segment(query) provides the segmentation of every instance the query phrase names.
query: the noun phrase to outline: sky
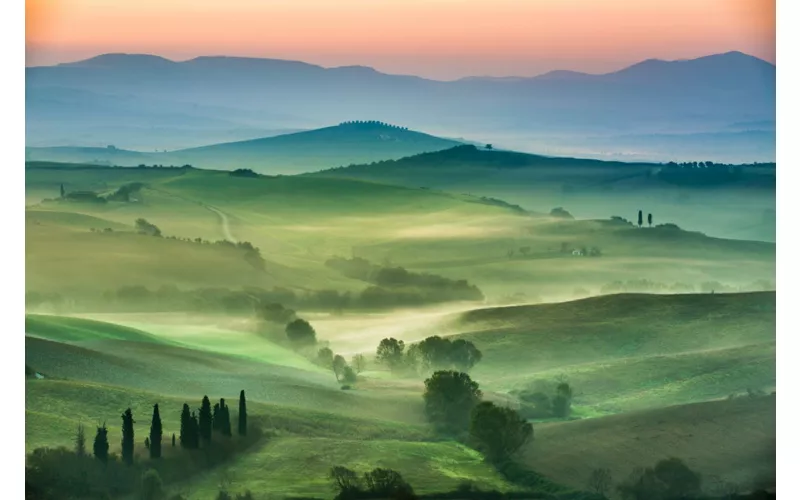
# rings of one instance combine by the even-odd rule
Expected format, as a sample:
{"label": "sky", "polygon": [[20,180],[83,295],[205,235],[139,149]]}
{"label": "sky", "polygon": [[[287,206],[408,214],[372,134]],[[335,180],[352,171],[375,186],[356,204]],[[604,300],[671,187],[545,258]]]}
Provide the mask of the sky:
{"label": "sky", "polygon": [[600,73],[613,71],[645,59],[684,59],[737,50],[775,63],[775,0],[223,0],[26,0],[26,66],[75,61],[110,52],[157,54],[174,60],[184,60],[203,55],[225,55],[299,60],[324,66],[365,65],[389,73],[418,75],[438,79],[453,79],[465,76],[531,76],[558,69]]}

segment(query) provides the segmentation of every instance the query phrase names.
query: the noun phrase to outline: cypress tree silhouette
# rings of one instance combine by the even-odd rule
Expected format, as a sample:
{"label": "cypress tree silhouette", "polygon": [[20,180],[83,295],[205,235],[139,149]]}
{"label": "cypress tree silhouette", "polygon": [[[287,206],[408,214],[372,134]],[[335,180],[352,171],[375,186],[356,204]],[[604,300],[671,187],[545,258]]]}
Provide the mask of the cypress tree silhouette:
{"label": "cypress tree silhouette", "polygon": [[246,406],[245,391],[241,389],[239,400],[238,427],[238,434],[241,436],[245,436],[247,433],[247,413]]}
{"label": "cypress tree silhouette", "polygon": [[84,426],[81,424],[79,424],[77,430],[75,441],[75,453],[80,457],[86,456],[86,442]]}
{"label": "cypress tree silhouette", "polygon": [[647,219],[649,228],[650,227],[652,227],[652,213],[648,213]]}
{"label": "cypress tree silhouette", "polygon": [[207,443],[211,441],[212,421],[211,405],[208,396],[204,396],[199,413],[199,418],[198,420],[200,437]]}
{"label": "cypress tree silhouette", "polygon": [[65,192],[63,184],[63,182],[60,186],[60,198],[62,198],[62,200],[65,196]]}
{"label": "cypress tree silhouette", "polygon": [[[192,448],[192,442],[190,434],[191,432],[191,421],[190,410],[188,404],[184,403],[181,415],[180,426],[180,444],[182,448]],[[174,433],[173,435],[173,447],[174,445]]]}
{"label": "cypress tree silhouette", "polygon": [[639,210],[638,213],[638,226],[641,227],[643,223],[643,214],[641,210]]}
{"label": "cypress tree silhouette", "polygon": [[190,421],[190,430],[191,444],[192,442],[191,448],[196,449],[199,447],[199,441],[200,435],[198,419],[196,414],[192,411]]}
{"label": "cypress tree silhouette", "polygon": [[232,435],[231,430],[230,418],[229,407],[225,403],[224,398],[221,398],[219,403],[220,409],[220,421],[221,419],[219,430],[223,435],[229,437]]}
{"label": "cypress tree silhouette", "polygon": [[129,407],[122,415],[121,417],[123,421],[122,428],[122,440],[121,444],[122,452],[122,460],[129,465],[132,465],[133,461],[134,441],[134,430],[133,426],[134,422],[132,412]]}
{"label": "cypress tree silhouette", "polygon": [[106,425],[104,421],[102,427],[97,427],[97,431],[93,445],[93,453],[96,459],[97,459],[104,463],[107,463],[109,446],[108,441]]}
{"label": "cypress tree silhouette", "polygon": [[151,459],[156,459],[161,457],[162,424],[161,422],[158,404],[154,405],[149,437],[150,441],[150,445],[149,450]]}
{"label": "cypress tree silhouette", "polygon": [[212,429],[217,432],[221,431],[221,424],[220,405],[219,403],[215,403],[212,414]]}
{"label": "cypress tree silhouette", "polygon": [[176,437],[174,433],[172,435],[172,446],[174,449],[176,442]]}

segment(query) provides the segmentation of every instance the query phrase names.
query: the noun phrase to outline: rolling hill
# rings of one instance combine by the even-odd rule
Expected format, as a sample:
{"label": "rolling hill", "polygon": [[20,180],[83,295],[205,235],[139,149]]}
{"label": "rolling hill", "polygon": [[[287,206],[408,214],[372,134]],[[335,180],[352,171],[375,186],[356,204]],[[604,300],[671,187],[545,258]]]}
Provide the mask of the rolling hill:
{"label": "rolling hill", "polygon": [[[261,130],[313,128],[351,118],[378,117],[386,121],[449,136],[469,136],[519,149],[542,150],[530,141],[559,142],[562,148],[602,155],[634,155],[651,159],[665,159],[675,147],[651,134],[673,133],[684,147],[678,149],[683,159],[699,156],[698,142],[691,140],[694,133],[724,132],[735,123],[767,123],[753,130],[769,132],[772,138],[726,136],[711,161],[774,161],[775,66],[746,54],[732,52],[683,61],[650,60],[604,75],[589,75],[566,72],[510,79],[472,78],[446,82],[402,75],[388,75],[363,66],[327,68],[295,61],[228,57],[204,57],[178,62],[147,55],[107,54],[76,63],[26,68],[26,140],[29,145],[117,146],[123,149],[180,149],[197,145],[192,136],[205,137],[209,143],[256,138]],[[635,149],[614,137],[632,134],[649,141]],[[592,136],[605,139],[602,145],[592,144]]]}
{"label": "rolling hill", "polygon": [[460,143],[378,122],[353,123],[349,122],[335,126],[301,132],[251,140],[212,145],[163,153],[146,153],[113,148],[63,147],[39,148],[26,148],[26,156],[29,161],[44,161],[90,163],[124,166],[135,166],[140,164],[183,165],[187,164],[200,168],[228,170],[247,168],[263,174],[287,174],[307,172],[326,168],[398,158],[452,147]]}
{"label": "rolling hill", "polygon": [[553,157],[501,150],[488,150],[470,145],[462,145],[450,149],[370,164],[331,169],[307,175],[368,180],[415,187],[424,186],[433,189],[499,198],[532,211],[548,212],[555,207],[563,207],[577,218],[605,218],[618,214],[633,221],[638,209],[653,213],[657,223],[670,222],[688,229],[726,238],[775,241],[775,196],[776,164],[703,166],[684,169],[675,165],[653,163],[602,161],[583,158]]}

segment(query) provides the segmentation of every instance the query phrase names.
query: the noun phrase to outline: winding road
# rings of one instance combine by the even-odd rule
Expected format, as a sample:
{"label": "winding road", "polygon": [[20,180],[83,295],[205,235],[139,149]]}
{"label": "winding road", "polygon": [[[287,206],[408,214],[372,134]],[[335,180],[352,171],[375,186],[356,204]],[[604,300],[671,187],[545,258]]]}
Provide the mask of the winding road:
{"label": "winding road", "polygon": [[223,235],[224,239],[233,243],[237,243],[237,240],[233,236],[230,230],[229,220],[226,214],[219,210],[215,208],[208,205],[203,204],[204,207],[211,211],[215,213],[219,216]]}

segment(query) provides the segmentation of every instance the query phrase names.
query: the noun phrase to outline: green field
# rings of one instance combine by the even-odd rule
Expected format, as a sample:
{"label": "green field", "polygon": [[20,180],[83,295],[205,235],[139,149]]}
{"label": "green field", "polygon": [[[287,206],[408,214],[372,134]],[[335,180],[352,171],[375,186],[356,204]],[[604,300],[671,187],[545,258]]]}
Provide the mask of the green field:
{"label": "green field", "polygon": [[[327,471],[338,464],[363,472],[379,466],[398,470],[420,494],[452,491],[467,479],[483,489],[520,489],[465,442],[436,435],[424,417],[423,377],[394,375],[373,358],[380,339],[393,337],[411,344],[433,334],[471,341],[483,358],[470,372],[488,400],[525,411],[532,392],[552,392],[557,381],[567,380],[574,390],[570,417],[533,419],[534,437],[517,460],[565,488],[583,489],[593,467],[608,466],[619,480],[633,468],[676,454],[705,476],[718,476],[746,487],[770,465],[763,452],[774,444],[774,397],[766,395],[775,389],[775,291],[775,259],[775,243],[716,238],[671,227],[639,227],[609,219],[617,207],[608,201],[606,217],[570,219],[529,212],[471,190],[440,191],[339,176],[237,177],[223,171],[159,168],[125,168],[31,163],[26,170],[26,365],[43,377],[26,379],[26,452],[45,446],[71,446],[77,426],[108,422],[112,451],[119,450],[121,413],[130,406],[136,417],[136,451],[142,461],[152,405],[159,402],[166,437],[177,430],[181,404],[223,397],[234,407],[240,390],[246,390],[250,415],[267,433],[264,439],[223,465],[168,488],[192,499],[214,498],[222,483],[233,493],[249,489],[265,498],[293,496],[333,497]],[[401,303],[368,307],[355,300],[379,279],[340,272],[325,262],[333,257],[363,257],[383,273],[401,265],[424,285],[381,285],[386,290],[417,294],[465,280],[479,288],[486,300]],[[262,324],[256,314],[266,301],[283,301],[315,328],[318,345],[305,351],[290,348],[283,324]],[[344,391],[331,370],[312,361],[323,344],[348,360],[363,352],[368,364],[352,388]],[[105,197],[134,182],[141,183],[126,201],[58,199],[61,184],[69,194],[88,190]],[[135,221],[141,217],[158,227],[162,237],[138,233]],[[344,307],[316,299],[322,291],[354,300]],[[261,260],[232,244],[212,242],[252,242]],[[600,256],[573,255],[580,248],[599,249]]]}

